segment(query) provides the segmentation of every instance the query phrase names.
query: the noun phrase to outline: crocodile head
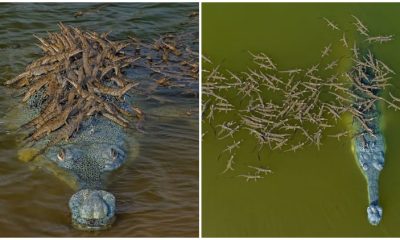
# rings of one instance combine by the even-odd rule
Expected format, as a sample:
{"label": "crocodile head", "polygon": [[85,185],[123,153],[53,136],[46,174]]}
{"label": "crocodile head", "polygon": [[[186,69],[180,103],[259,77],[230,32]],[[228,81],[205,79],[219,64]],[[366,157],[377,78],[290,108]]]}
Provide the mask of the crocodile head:
{"label": "crocodile head", "polygon": [[69,205],[71,212],[73,226],[81,230],[87,230],[91,231],[104,229],[110,226],[115,218],[116,204],[116,200],[112,193],[104,191],[108,175],[115,170],[121,167],[126,160],[126,149],[124,137],[124,132],[118,127],[106,121],[98,120],[94,120],[90,122],[83,124],[79,132],[70,141],[61,143],[50,147],[45,154],[46,158],[60,168],[74,179],[76,183],[78,191],[70,198]]}
{"label": "crocodile head", "polygon": [[97,143],[79,142],[79,144],[75,143],[55,146],[50,149],[47,156],[58,165],[72,175],[77,180],[79,191],[74,194],[69,201],[69,205],[71,212],[73,225],[81,230],[99,230],[107,228],[114,221],[116,208],[115,197],[110,193],[103,190],[105,179],[110,172],[120,167],[125,160],[125,154],[123,150],[117,146],[109,143]]}

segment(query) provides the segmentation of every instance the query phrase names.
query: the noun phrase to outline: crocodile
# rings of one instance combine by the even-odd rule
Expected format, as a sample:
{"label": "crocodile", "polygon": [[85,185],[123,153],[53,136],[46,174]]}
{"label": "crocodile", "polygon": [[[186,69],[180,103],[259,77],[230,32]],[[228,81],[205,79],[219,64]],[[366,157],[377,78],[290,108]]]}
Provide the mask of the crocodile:
{"label": "crocodile", "polygon": [[[373,79],[378,79],[377,75],[380,74],[380,70],[368,64],[363,65],[357,64],[352,73],[352,77],[354,81],[352,88],[353,93],[358,97],[354,102],[352,107],[359,113],[353,116],[353,127],[356,134],[352,141],[352,149],[357,163],[366,179],[368,187],[369,206],[367,208],[367,214],[368,220],[371,225],[378,225],[381,221],[383,212],[382,208],[379,204],[379,176],[384,167],[385,157],[385,141],[380,127],[381,117],[379,102],[382,89],[376,85],[378,83]],[[371,53],[365,58],[372,62],[376,62]]]}
{"label": "crocodile", "polygon": [[[197,97],[198,79],[198,54],[190,49],[196,48],[197,33],[185,33],[181,35],[167,34],[162,36],[151,45],[134,38],[120,41],[111,41],[107,33],[98,34],[60,23],[60,33],[49,33],[47,38],[36,37],[44,54],[27,66],[24,72],[7,81],[6,85],[18,89],[17,94],[23,94],[22,101],[24,105],[20,104],[12,110],[15,112],[11,120],[23,137],[21,143],[23,147],[19,153],[21,159],[52,173],[69,184],[77,192],[71,196],[68,204],[71,213],[72,225],[79,230],[95,231],[109,228],[116,219],[116,199],[113,194],[107,191],[106,184],[110,174],[124,165],[128,158],[133,159],[138,155],[139,147],[134,138],[128,136],[131,129],[143,133],[142,124],[145,114],[137,105],[137,100],[144,96],[146,100],[163,101],[153,93],[172,94],[185,97]],[[152,84],[140,82],[137,79],[159,79]],[[132,128],[132,122],[136,119],[137,123]],[[135,80],[126,77],[135,75]]]}
{"label": "crocodile", "polygon": [[136,153],[138,148],[129,147],[136,144],[131,139],[128,147],[127,136],[130,120],[133,116],[132,101],[127,92],[137,85],[124,77],[121,71],[133,62],[135,58],[124,55],[123,50],[129,44],[110,41],[105,34],[100,35],[94,32],[84,32],[77,28],[66,26],[60,23],[61,33],[49,33],[47,40],[37,37],[41,44],[44,55],[26,67],[25,72],[5,83],[21,90],[24,95],[22,101],[26,103],[19,111],[25,121],[20,128],[20,132],[24,135],[22,152],[30,150],[34,152],[31,160],[51,172],[56,172],[58,176],[68,180],[77,191],[69,200],[69,205],[73,226],[81,230],[99,230],[109,228],[116,217],[116,199],[112,193],[106,191],[106,180],[109,174],[122,166],[127,160],[128,148]]}

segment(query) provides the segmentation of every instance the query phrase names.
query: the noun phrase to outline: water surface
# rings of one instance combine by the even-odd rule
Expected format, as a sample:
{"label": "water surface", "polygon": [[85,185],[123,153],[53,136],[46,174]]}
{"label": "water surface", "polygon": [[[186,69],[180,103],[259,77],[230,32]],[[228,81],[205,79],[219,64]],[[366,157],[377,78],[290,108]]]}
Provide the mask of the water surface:
{"label": "water surface", "polygon": [[[71,227],[68,201],[74,191],[56,177],[39,169],[32,169],[30,165],[17,160],[17,150],[16,136],[6,128],[7,122],[3,118],[17,103],[12,91],[1,86],[0,91],[0,190],[0,236],[7,237],[28,236],[32,237],[43,236],[110,236],[114,237],[137,236],[145,237],[150,236],[198,236],[198,99],[168,95],[168,90],[163,91],[162,101],[142,97],[138,97],[137,104],[146,113],[145,134],[135,133],[131,135],[139,141],[139,154],[137,158],[130,156],[126,165],[111,177],[107,189],[115,195],[117,200],[117,220],[111,229],[93,233],[77,231]],[[20,4],[0,4],[0,78],[2,82],[22,72],[26,65],[38,57],[41,51],[35,45],[38,41],[31,35],[45,36],[47,32],[58,31],[57,23],[61,21],[90,31],[105,32],[111,31],[110,38],[120,40],[133,36],[149,42],[165,33],[198,33],[198,22],[195,17],[188,17],[192,13],[198,11],[198,4],[113,4],[109,3],[89,4],[84,3],[78,4],[67,3],[63,4],[38,4],[22,3]],[[142,76],[140,81],[155,81]],[[193,41],[194,51],[198,45],[197,41]]]}

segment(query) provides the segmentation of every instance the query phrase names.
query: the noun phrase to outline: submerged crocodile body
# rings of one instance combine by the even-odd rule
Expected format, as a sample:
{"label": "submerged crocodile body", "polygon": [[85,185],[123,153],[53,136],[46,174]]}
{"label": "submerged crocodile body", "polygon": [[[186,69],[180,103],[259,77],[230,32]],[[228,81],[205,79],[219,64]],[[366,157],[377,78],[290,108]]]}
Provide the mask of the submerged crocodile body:
{"label": "submerged crocodile body", "polygon": [[[353,78],[357,78],[357,86],[353,86],[353,92],[358,96],[358,100],[354,102],[353,106],[361,115],[355,116],[353,122],[354,131],[358,134],[353,138],[352,147],[357,163],[366,179],[368,187],[369,206],[367,208],[368,221],[373,225],[378,225],[381,221],[383,212],[381,207],[379,204],[379,176],[381,171],[383,170],[385,158],[385,146],[384,137],[380,128],[381,115],[377,99],[381,91],[379,88],[373,88],[375,75],[375,69],[368,67],[364,67],[361,75],[359,71]],[[360,87],[361,86],[365,87],[363,91]]]}

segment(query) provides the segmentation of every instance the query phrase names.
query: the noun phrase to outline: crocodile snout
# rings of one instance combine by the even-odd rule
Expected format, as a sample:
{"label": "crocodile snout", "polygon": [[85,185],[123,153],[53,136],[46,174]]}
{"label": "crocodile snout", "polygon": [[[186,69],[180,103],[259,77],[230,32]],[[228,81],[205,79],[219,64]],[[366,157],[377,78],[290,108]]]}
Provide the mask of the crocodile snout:
{"label": "crocodile snout", "polygon": [[101,190],[84,189],[74,194],[71,198],[69,204],[71,210],[72,218],[73,225],[77,228],[81,230],[87,230],[89,231],[106,229],[112,224],[115,219],[115,197],[111,193]]}
{"label": "crocodile snout", "polygon": [[368,221],[369,219],[370,224],[375,226],[379,224],[382,218],[382,209],[379,205],[373,204],[371,204],[367,209]]}

